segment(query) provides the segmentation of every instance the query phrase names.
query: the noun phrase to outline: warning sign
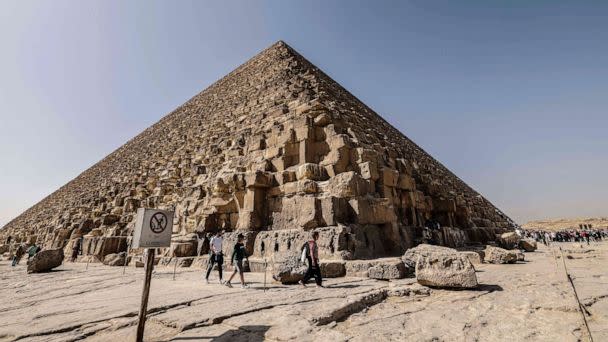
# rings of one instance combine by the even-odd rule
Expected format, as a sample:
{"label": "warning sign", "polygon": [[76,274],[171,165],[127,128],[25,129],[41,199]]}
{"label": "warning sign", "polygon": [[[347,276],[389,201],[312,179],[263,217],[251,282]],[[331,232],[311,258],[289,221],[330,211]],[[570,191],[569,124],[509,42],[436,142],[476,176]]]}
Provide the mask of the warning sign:
{"label": "warning sign", "polygon": [[139,208],[137,212],[136,222],[133,240],[133,248],[151,248],[170,247],[171,239],[173,220],[173,212],[164,210],[155,209]]}

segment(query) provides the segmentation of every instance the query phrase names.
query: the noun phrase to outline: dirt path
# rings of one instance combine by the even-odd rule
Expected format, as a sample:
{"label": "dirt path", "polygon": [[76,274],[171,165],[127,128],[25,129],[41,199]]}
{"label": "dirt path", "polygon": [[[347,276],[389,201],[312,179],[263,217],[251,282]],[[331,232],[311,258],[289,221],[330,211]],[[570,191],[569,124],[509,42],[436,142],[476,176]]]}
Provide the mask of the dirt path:
{"label": "dirt path", "polygon": [[[549,248],[543,246],[536,252],[526,254],[527,262],[510,265],[479,265],[477,274],[481,287],[476,290],[450,291],[419,286],[411,279],[389,282],[358,278],[328,279],[326,289],[306,288],[273,284],[268,291],[263,292],[263,274],[246,274],[252,285],[251,289],[229,289],[218,284],[204,285],[201,276],[202,271],[188,268],[178,270],[177,280],[172,280],[172,267],[158,268],[153,278],[146,337],[150,341],[260,341],[264,340],[355,341],[385,340],[436,341],[587,341],[588,336],[571,287],[565,275],[557,247]],[[133,341],[143,277],[143,269],[128,268],[124,276],[121,269],[91,264],[87,271],[84,264],[65,264],[52,273],[27,275],[23,264],[12,269],[6,260],[0,263],[0,341]],[[587,317],[595,342],[608,340],[608,243],[588,245],[561,244],[568,269],[581,300],[591,315]]]}

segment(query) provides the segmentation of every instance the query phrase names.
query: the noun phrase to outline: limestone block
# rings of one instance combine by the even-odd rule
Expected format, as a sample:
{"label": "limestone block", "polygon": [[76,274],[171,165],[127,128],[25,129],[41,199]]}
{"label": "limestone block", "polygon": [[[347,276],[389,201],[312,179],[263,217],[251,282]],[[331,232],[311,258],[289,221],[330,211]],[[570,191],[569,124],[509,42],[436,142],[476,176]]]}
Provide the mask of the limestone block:
{"label": "limestone block", "polygon": [[390,187],[394,187],[397,185],[397,181],[399,177],[399,175],[398,171],[388,168],[383,168],[381,171],[381,180],[383,185],[386,186]]}
{"label": "limestone block", "polygon": [[515,263],[517,260],[517,253],[500,248],[499,247],[487,246],[485,252],[485,260],[490,263],[499,264]]}
{"label": "limestone block", "polygon": [[273,169],[279,172],[284,171],[286,168],[286,164],[284,158],[273,158],[271,161],[271,163],[273,167]]}
{"label": "limestone block", "polygon": [[274,280],[283,284],[293,284],[298,282],[303,279],[307,271],[307,266],[301,263],[297,255],[293,255],[283,258],[276,258],[274,261],[274,266],[272,270],[272,277]]}
{"label": "limestone block", "polygon": [[459,252],[454,249],[446,247],[425,244],[421,244],[413,248],[408,249],[402,257],[401,259],[406,266],[413,269],[415,266],[418,259],[431,256],[437,254],[454,254]]}
{"label": "limestone block", "polygon": [[349,208],[347,200],[343,198],[331,196],[329,197],[320,198],[322,217],[322,225],[329,226],[333,226],[348,220],[349,212]]}
{"label": "limestone block", "polygon": [[326,113],[322,113],[324,114],[321,114],[314,119],[314,124],[315,126],[324,127],[330,124],[332,121],[331,117]]}
{"label": "limestone block", "polygon": [[318,187],[317,182],[314,181],[309,179],[305,179],[297,182],[298,188],[298,192],[308,194],[314,194],[318,192]]}
{"label": "limestone block", "polygon": [[532,252],[536,250],[537,248],[537,243],[535,240],[527,238],[523,239],[521,239],[518,244],[520,249],[521,248],[527,252]]}
{"label": "limestone block", "polygon": [[434,253],[428,256],[420,257],[417,261],[415,270],[417,282],[422,285],[436,287],[459,288],[475,288],[478,284],[474,267],[467,257],[456,253]]}
{"label": "limestone block", "polygon": [[323,191],[337,197],[354,197],[367,194],[369,190],[369,183],[356,173],[352,171],[342,173],[330,178],[327,182],[320,183],[320,186]]}
{"label": "limestone block", "polygon": [[245,175],[245,180],[247,187],[270,187],[272,183],[272,175],[266,172],[258,171],[253,172],[247,172]]}
{"label": "limestone block", "polygon": [[476,264],[482,264],[483,262],[483,257],[480,253],[473,251],[462,251],[458,253],[469,259],[470,262],[475,265]]}
{"label": "limestone block", "polygon": [[341,277],[345,276],[346,272],[345,267],[345,263],[342,261],[320,261],[319,266],[320,266],[321,274],[323,278],[332,278]]}
{"label": "limestone block", "polygon": [[63,249],[50,249],[48,250],[43,250],[39,252],[28,262],[27,269],[27,273],[33,273],[46,272],[52,269],[61,265],[63,261],[64,257]]}
{"label": "limestone block", "polygon": [[415,190],[415,183],[414,178],[406,174],[399,174],[399,175],[396,187],[399,189],[411,191]]}
{"label": "limestone block", "polygon": [[398,221],[393,205],[385,198],[364,198],[360,197],[358,198],[354,198],[349,201],[350,206],[355,215],[357,224],[384,224]]}
{"label": "limestone block", "polygon": [[506,249],[511,249],[515,248],[518,244],[520,239],[518,235],[514,232],[507,232],[496,236],[496,240],[499,246]]}
{"label": "limestone block", "polygon": [[355,161],[358,163],[363,163],[370,162],[377,165],[378,161],[378,153],[374,150],[360,147],[355,149],[355,156],[356,154]]}
{"label": "limestone block", "polygon": [[370,161],[358,164],[362,179],[372,180],[375,181],[379,179],[380,176],[376,165],[374,162],[368,162]]}
{"label": "limestone block", "polygon": [[113,266],[124,266],[124,265],[129,262],[126,260],[126,255],[126,252],[116,253],[106,255],[103,259],[103,263],[104,265]]}
{"label": "limestone block", "polygon": [[319,205],[318,204],[319,200],[314,197],[297,195],[292,197],[282,199],[282,208],[280,212],[273,212],[272,215],[273,229],[292,229],[296,228],[311,229],[317,227],[318,224],[317,217],[320,216],[318,212]]}
{"label": "limestone block", "polygon": [[279,185],[282,185],[286,183],[293,182],[297,181],[297,176],[296,172],[290,170],[286,170],[284,171],[275,173],[274,176],[276,180]]}
{"label": "limestone block", "polygon": [[368,269],[368,276],[369,278],[385,280],[394,279],[401,279],[406,277],[407,271],[406,266],[400,260],[396,260],[392,261],[381,262],[373,266]]}
{"label": "limestone block", "polygon": [[325,169],[317,164],[310,163],[306,163],[299,166],[296,174],[298,180],[307,179],[318,181],[327,180],[328,176]]}
{"label": "limestone block", "polygon": [[338,174],[347,171],[348,167],[350,163],[350,149],[351,151],[350,142],[348,136],[344,134],[340,134],[329,137],[327,141],[330,151],[323,159],[320,163],[321,166],[333,165],[335,174]]}

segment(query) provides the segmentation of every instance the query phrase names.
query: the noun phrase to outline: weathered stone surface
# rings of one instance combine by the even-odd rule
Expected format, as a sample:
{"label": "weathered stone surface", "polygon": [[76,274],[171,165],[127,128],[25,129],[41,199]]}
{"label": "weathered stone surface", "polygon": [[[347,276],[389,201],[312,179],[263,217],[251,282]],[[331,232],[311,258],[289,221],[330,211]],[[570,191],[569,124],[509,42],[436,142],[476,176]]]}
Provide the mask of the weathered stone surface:
{"label": "weathered stone surface", "polygon": [[341,261],[324,261],[320,263],[320,267],[321,273],[323,278],[330,278],[341,277],[345,276],[346,272],[345,267],[345,262]]}
{"label": "weathered stone surface", "polygon": [[517,261],[517,254],[512,251],[506,250],[502,248],[490,246],[487,246],[485,250],[485,261],[491,263],[499,264],[514,263]]}
{"label": "weathered stone surface", "polygon": [[474,267],[467,257],[458,253],[436,253],[419,257],[415,269],[417,282],[423,285],[437,287],[460,288],[475,288],[478,284]]}
{"label": "weathered stone surface", "polygon": [[511,249],[516,247],[517,246],[520,239],[518,235],[514,232],[508,232],[500,235],[497,239],[497,241],[500,247],[507,249]]}
{"label": "weathered stone surface", "polygon": [[484,260],[483,254],[484,255],[486,254],[474,251],[462,251],[458,253],[465,257],[473,264],[482,264]]}
{"label": "weathered stone surface", "polygon": [[113,254],[109,254],[104,257],[103,262],[104,265],[113,266],[124,266],[126,262],[127,264],[126,257],[126,253],[122,252],[122,253]]}
{"label": "weathered stone surface", "polygon": [[287,256],[283,258],[277,258],[274,262],[272,273],[272,277],[274,280],[283,284],[293,284],[298,282],[303,279],[307,271],[307,266],[301,263],[298,256],[294,255],[290,256]]}
{"label": "weathered stone surface", "polygon": [[421,244],[413,248],[408,249],[403,256],[402,259],[403,262],[408,268],[415,269],[418,260],[422,257],[429,257],[434,255],[453,254],[459,253],[454,249],[446,247],[425,244]]}
{"label": "weathered stone surface", "polygon": [[[439,220],[443,231],[435,233],[438,243],[459,247],[469,240],[488,242],[514,226],[510,219],[397,130],[282,41],[278,42],[193,98],[9,223],[0,232],[0,242],[10,236],[19,242],[34,241],[46,248],[69,248],[68,243],[83,235],[83,254],[103,260],[106,255],[126,252],[133,230],[136,209],[146,207],[176,210],[173,225],[174,242],[171,248],[158,251],[163,256],[188,256],[196,254],[194,240],[175,240],[194,233],[204,235],[218,230],[268,232],[348,227],[348,232],[322,246],[320,252],[337,259],[374,258],[400,255],[413,244],[415,227],[421,227],[429,219]],[[255,248],[252,257],[263,257],[268,251]],[[258,235],[254,239],[267,239],[267,235]],[[130,251],[139,256],[142,251]]]}
{"label": "weathered stone surface", "polygon": [[400,279],[405,277],[408,272],[404,263],[398,260],[391,262],[382,262],[377,264],[373,266],[368,269],[368,278],[387,280],[392,279]]}
{"label": "weathered stone surface", "polygon": [[525,239],[521,239],[518,244],[519,248],[522,249],[527,252],[532,252],[536,250],[537,248],[537,243],[535,240],[527,238],[523,238]]}
{"label": "weathered stone surface", "polygon": [[28,262],[27,271],[29,273],[33,273],[46,272],[52,270],[52,269],[61,265],[63,261],[64,257],[63,249],[55,249],[51,250],[43,250],[39,252]]}

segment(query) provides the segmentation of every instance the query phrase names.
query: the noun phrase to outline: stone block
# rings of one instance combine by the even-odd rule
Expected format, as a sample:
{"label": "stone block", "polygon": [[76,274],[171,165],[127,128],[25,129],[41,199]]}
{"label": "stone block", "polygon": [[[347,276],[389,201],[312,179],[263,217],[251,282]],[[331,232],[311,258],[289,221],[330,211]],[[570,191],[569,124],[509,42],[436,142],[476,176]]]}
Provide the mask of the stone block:
{"label": "stone block", "polygon": [[299,166],[297,170],[296,175],[298,180],[307,179],[318,181],[325,181],[328,177],[326,170],[322,167],[317,164],[310,163],[306,163]]}
{"label": "stone block", "polygon": [[368,269],[368,276],[369,278],[385,280],[396,279],[400,279],[404,278],[408,272],[404,263],[399,260],[396,260],[391,262],[381,262],[373,266]]}

